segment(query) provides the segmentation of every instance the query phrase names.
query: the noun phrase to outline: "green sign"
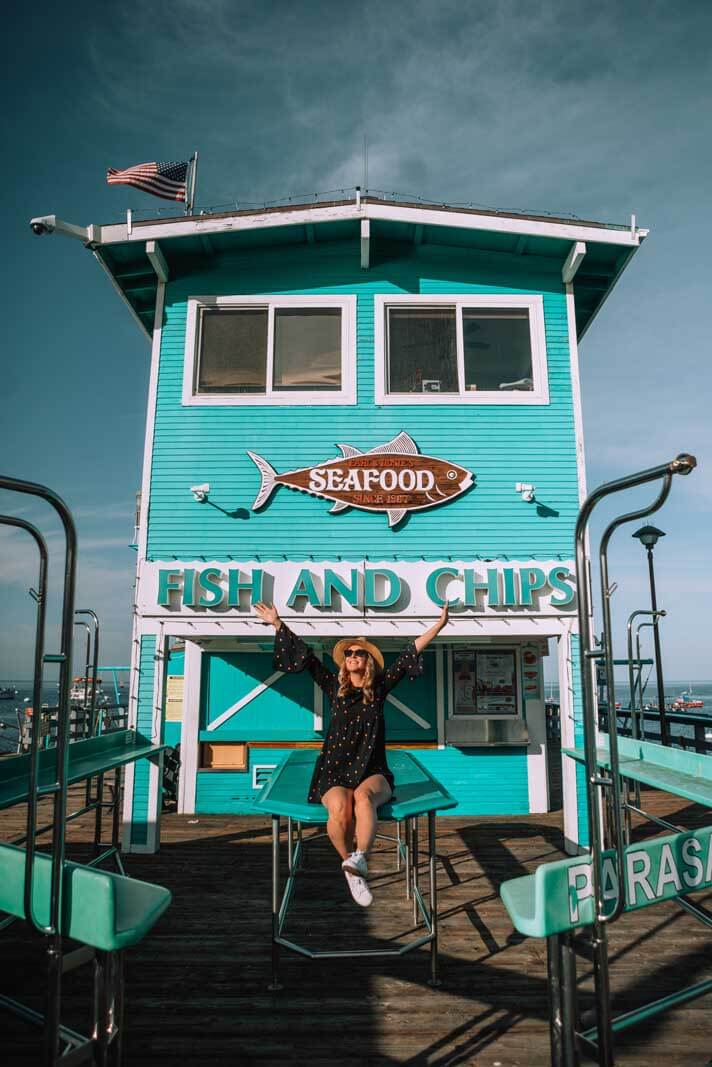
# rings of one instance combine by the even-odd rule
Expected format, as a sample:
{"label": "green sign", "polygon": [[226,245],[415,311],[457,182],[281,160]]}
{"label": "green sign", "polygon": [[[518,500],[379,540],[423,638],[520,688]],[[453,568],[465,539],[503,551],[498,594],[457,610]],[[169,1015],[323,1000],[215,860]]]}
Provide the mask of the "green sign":
{"label": "green sign", "polygon": [[[624,911],[636,910],[712,886],[712,825],[697,830],[662,836],[628,846],[625,850]],[[502,898],[518,931],[528,936],[543,937],[591,924],[594,918],[591,857],[574,857],[538,867],[534,875],[512,880],[501,887]],[[614,909],[620,889],[615,851],[603,854],[601,870],[605,913],[610,914]]]}

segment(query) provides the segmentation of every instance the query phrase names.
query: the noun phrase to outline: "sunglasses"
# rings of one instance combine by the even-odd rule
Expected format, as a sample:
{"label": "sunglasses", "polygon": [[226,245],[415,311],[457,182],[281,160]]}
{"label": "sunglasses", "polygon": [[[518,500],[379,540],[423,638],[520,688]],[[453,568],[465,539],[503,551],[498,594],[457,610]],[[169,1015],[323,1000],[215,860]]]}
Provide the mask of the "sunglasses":
{"label": "sunglasses", "polygon": [[368,654],[366,650],[360,649],[347,649],[344,653],[345,658],[348,657],[363,657],[365,658]]}

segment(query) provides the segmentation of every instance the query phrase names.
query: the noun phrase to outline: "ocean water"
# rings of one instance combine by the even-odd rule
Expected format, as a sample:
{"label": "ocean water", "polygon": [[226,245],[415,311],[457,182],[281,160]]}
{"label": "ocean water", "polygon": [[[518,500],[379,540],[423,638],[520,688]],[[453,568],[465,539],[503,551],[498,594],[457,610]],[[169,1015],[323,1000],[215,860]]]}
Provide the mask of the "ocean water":
{"label": "ocean water", "polygon": [[[19,694],[12,700],[0,700],[0,754],[16,751],[18,738],[17,709],[22,709],[26,700],[32,702],[32,681],[0,680],[0,688],[14,685]],[[693,696],[704,701],[704,708],[694,709],[691,713],[709,716],[712,730],[712,680],[698,681],[688,679],[684,681],[667,681],[665,685],[666,704],[678,699],[684,691],[691,691]],[[616,687],[616,700],[620,702],[624,710],[629,703],[629,688],[627,682],[618,681]],[[42,693],[42,702],[52,706],[57,701],[57,684],[43,686]],[[644,702],[657,704],[657,693],[654,678],[650,678],[644,691]],[[690,738],[694,736],[693,726],[675,724],[672,732]],[[558,702],[559,696],[558,686],[545,686],[546,699]],[[111,704],[115,701],[113,686],[104,685],[98,690],[98,694],[105,693]],[[660,734],[656,723],[648,721],[646,725],[646,733],[652,737]],[[126,704],[127,687],[123,686],[120,691],[120,703]]]}
{"label": "ocean water", "polygon": [[[23,713],[25,705],[32,702],[33,684],[31,680],[0,679],[0,688],[8,688],[12,686],[17,690],[17,695],[12,699],[0,699],[0,754],[16,751],[18,740],[18,725],[17,712]],[[58,694],[57,682],[42,686],[42,703],[51,707],[56,706]],[[115,704],[115,694],[113,685],[104,685],[97,688],[97,702],[104,693],[111,705]],[[125,704],[127,700],[127,687],[120,688],[120,703]]]}

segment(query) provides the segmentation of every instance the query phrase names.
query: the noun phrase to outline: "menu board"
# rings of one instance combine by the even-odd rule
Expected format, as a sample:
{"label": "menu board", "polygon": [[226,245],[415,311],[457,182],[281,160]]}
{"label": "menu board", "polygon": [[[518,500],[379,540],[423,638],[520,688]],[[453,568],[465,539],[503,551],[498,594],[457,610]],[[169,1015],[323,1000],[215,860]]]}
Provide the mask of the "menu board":
{"label": "menu board", "polygon": [[183,717],[184,676],[168,675],[166,679],[166,688],[165,717],[166,721],[181,721]]}
{"label": "menu board", "polygon": [[454,652],[454,715],[518,715],[518,708],[515,653],[511,651],[459,651]]}

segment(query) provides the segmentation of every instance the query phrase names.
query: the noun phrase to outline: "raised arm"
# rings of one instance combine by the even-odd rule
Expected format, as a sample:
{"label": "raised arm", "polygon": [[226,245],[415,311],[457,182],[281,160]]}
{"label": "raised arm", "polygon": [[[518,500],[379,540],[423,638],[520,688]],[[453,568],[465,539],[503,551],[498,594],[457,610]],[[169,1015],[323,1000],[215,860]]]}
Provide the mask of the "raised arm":
{"label": "raised arm", "polygon": [[274,626],[276,632],[274,654],[274,665],[277,669],[290,673],[297,673],[307,669],[320,687],[333,700],[337,684],[337,678],[318,658],[313,652],[280,618],[274,606],[260,602],[254,605],[256,614],[267,624]]}
{"label": "raised arm", "polygon": [[414,644],[418,653],[422,652],[444,627],[448,621],[449,612],[447,602],[442,607],[440,618],[436,623],[424,633],[415,639]]}

